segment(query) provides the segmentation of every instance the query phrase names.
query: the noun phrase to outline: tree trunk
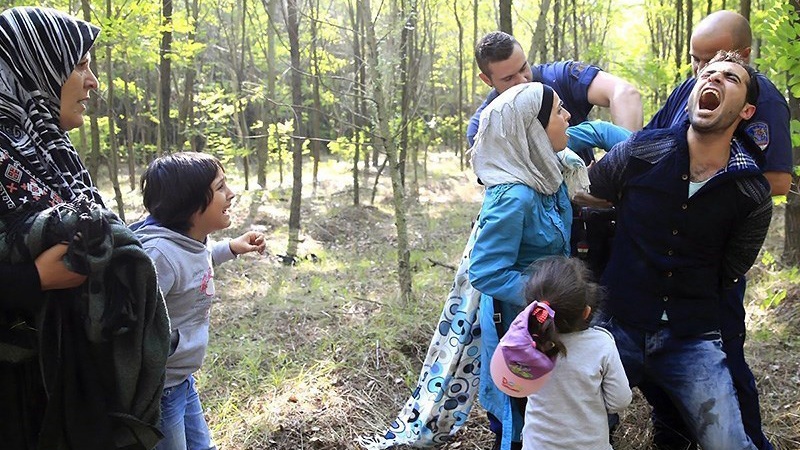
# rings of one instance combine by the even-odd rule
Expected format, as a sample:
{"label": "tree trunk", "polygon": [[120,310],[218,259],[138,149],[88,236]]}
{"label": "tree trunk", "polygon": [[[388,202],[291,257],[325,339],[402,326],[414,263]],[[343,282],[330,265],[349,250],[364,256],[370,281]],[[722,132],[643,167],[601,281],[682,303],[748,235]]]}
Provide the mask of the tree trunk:
{"label": "tree trunk", "polygon": [[[98,121],[96,113],[89,116],[90,125],[91,149],[85,163],[92,179],[97,181],[99,166],[102,158],[100,146],[100,137]],[[84,21],[91,22],[92,18],[90,0],[82,0],[81,4]],[[99,111],[99,96],[91,95],[89,102],[89,111]],[[94,47],[90,50],[91,56],[90,68],[96,75],[98,72],[97,66],[96,51]]]}
{"label": "tree trunk", "polygon": [[[675,24],[673,41],[675,44],[674,52],[674,57],[676,72],[676,79],[674,80],[676,85],[680,83],[682,77],[680,70],[683,59],[683,36],[684,36],[682,23],[684,18],[683,5],[683,0],[676,0],[675,11]],[[691,2],[693,0],[687,0],[687,2]]]}
{"label": "tree trunk", "polygon": [[542,0],[540,6],[539,14],[536,22],[536,26],[534,31],[528,56],[528,60],[534,64],[539,61],[547,61],[547,45],[546,38],[547,16],[550,6],[550,0]]}
{"label": "tree trunk", "polygon": [[[185,143],[187,134],[190,133],[193,126],[194,88],[196,73],[194,61],[191,61],[185,70],[184,77],[183,99],[180,106],[178,118],[178,132],[176,138],[176,148],[182,152]],[[196,37],[196,30],[199,14],[199,0],[185,0],[185,6],[187,13],[192,19],[192,27],[187,34],[187,41],[194,42]]]}
{"label": "tree trunk", "polygon": [[[106,45],[106,46],[106,69],[108,80],[107,92],[106,96],[108,125],[109,155],[109,174],[115,195],[117,210],[120,219],[125,222],[124,203],[118,177],[118,153],[116,133],[116,123],[114,109],[113,62],[111,44]],[[112,17],[112,11],[111,0],[106,0],[107,17]]]}
{"label": "tree trunk", "polygon": [[571,0],[571,11],[572,35],[573,52],[572,56],[572,60],[580,60],[579,44],[578,33],[577,8],[576,0]]}
{"label": "tree trunk", "polygon": [[[266,31],[267,37],[267,94],[268,98],[265,104],[265,111],[263,120],[265,133],[264,148],[259,154],[259,165],[257,177],[259,184],[266,189],[266,179],[267,163],[270,157],[269,153],[270,145],[270,137],[275,143],[275,147],[280,153],[280,142],[276,134],[272,134],[272,128],[270,124],[277,121],[275,112],[275,108],[271,100],[275,98],[275,62],[276,58],[275,33],[274,27],[268,27]],[[277,22],[275,11],[277,0],[262,0],[268,15],[273,23]],[[282,181],[282,168],[281,170],[281,183]]]}
{"label": "tree trunk", "polygon": [[370,0],[363,0],[364,21],[366,28],[368,63],[376,108],[376,115],[378,128],[374,145],[382,147],[385,152],[389,166],[393,192],[393,204],[395,212],[395,223],[397,231],[397,243],[398,277],[401,300],[406,303],[410,302],[412,295],[412,280],[410,268],[410,252],[408,246],[407,224],[404,192],[400,177],[400,171],[398,165],[397,151],[391,138],[390,133],[389,119],[386,114],[386,109],[381,74],[378,68],[377,43],[373,23],[371,19]]}
{"label": "tree trunk", "polygon": [[355,88],[355,93],[353,103],[353,111],[351,115],[353,126],[353,140],[355,149],[353,159],[352,173],[353,177],[353,206],[360,206],[360,185],[359,162],[361,157],[363,116],[361,116],[360,104],[364,101],[364,94],[363,90],[364,86],[361,82],[359,75],[364,64],[361,51],[360,24],[361,17],[360,13],[355,10],[352,1],[348,1],[348,11],[353,33],[353,76]]}
{"label": "tree trunk", "polygon": [[400,73],[398,79],[399,84],[397,87],[401,94],[400,103],[400,119],[399,134],[398,163],[401,185],[405,188],[408,144],[409,140],[408,135],[410,94],[408,81],[411,47],[411,42],[413,39],[413,29],[414,25],[413,20],[415,12],[412,7],[410,13],[404,6],[402,11],[405,21],[401,30],[400,49]]}
{"label": "tree trunk", "polygon": [[499,26],[500,30],[505,32],[513,36],[512,13],[512,0],[499,0]]}
{"label": "tree trunk", "polygon": [[246,29],[247,5],[247,0],[241,0],[242,15],[240,24],[241,28],[241,33],[240,52],[239,59],[236,64],[236,92],[237,98],[236,103],[238,111],[237,119],[241,144],[243,148],[242,162],[245,185],[244,189],[248,191],[250,187],[249,184],[250,173],[249,169],[249,155],[250,151],[249,140],[250,132],[246,116],[246,104],[244,100],[244,95],[242,91],[245,74],[245,56],[248,45]]}
{"label": "tree trunk", "polygon": [[[796,171],[792,175],[792,186],[787,196],[787,201],[785,215],[784,247],[783,260],[787,265],[800,266],[800,179]],[[789,105],[792,120],[800,120],[800,99],[793,94],[789,88]],[[793,165],[796,169],[800,164],[800,147],[793,147]],[[800,0],[789,0],[797,13],[800,14]],[[792,25],[796,27],[800,24],[796,23]],[[787,81],[791,75],[787,74]]]}
{"label": "tree trunk", "polygon": [[170,116],[171,78],[171,54],[172,32],[172,19],[173,7],[172,0],[162,0],[162,25],[160,49],[158,111],[158,124],[157,146],[159,154],[165,154],[171,152],[171,144],[170,140],[171,132]]}
{"label": "tree trunk", "polygon": [[555,0],[554,7],[553,34],[553,56],[552,60],[557,61],[561,59],[561,44],[563,40],[563,35],[561,32],[561,19],[560,15],[561,11],[561,0]]}
{"label": "tree trunk", "polygon": [[460,170],[464,171],[465,165],[465,159],[464,142],[465,138],[464,125],[463,79],[463,37],[464,33],[462,24],[460,20],[460,12],[458,9],[458,0],[453,0],[453,7],[454,17],[457,25],[458,33],[458,55],[457,60],[458,78],[457,82],[458,90],[457,97],[458,137],[457,146],[460,164]]}
{"label": "tree trunk", "polygon": [[291,85],[294,116],[294,127],[292,152],[293,158],[293,182],[290,209],[288,242],[286,256],[293,261],[297,256],[299,240],[302,191],[302,150],[304,139],[303,125],[304,121],[302,112],[303,104],[303,96],[301,88],[302,82],[300,64],[299,29],[299,18],[297,6],[297,0],[287,0],[287,10],[286,21],[290,47],[291,71]]}
{"label": "tree trunk", "polygon": [[[134,145],[134,112],[132,111],[134,107],[134,102],[130,100],[129,80],[128,82],[127,78],[124,82],[125,112],[126,145],[127,155],[127,162],[129,185],[131,191],[135,190],[137,186],[136,173],[136,155]],[[127,69],[125,72],[130,73]]]}
{"label": "tree trunk", "polygon": [[321,129],[321,119],[320,119],[322,108],[320,96],[320,73],[318,49],[318,35],[317,31],[319,26],[319,4],[318,0],[313,0],[311,7],[311,45],[312,79],[312,94],[313,108],[310,114],[311,123],[310,144],[313,161],[312,174],[312,188],[315,196],[318,185],[318,174],[321,155],[322,134]]}
{"label": "tree trunk", "polygon": [[690,50],[691,46],[691,36],[693,32],[693,0],[687,0],[686,5],[686,11],[685,26],[686,30],[685,37],[685,51],[683,56],[685,64],[690,64],[691,62]]}
{"label": "tree trunk", "polygon": [[[470,58],[471,64],[471,90],[469,100],[470,106],[477,98],[477,88],[479,81],[477,62],[474,57]],[[469,48],[473,50],[478,41],[478,0],[473,0],[472,11],[472,43]]]}
{"label": "tree trunk", "polygon": [[741,0],[740,5],[740,14],[744,17],[749,21],[750,20],[751,8],[751,0]]}

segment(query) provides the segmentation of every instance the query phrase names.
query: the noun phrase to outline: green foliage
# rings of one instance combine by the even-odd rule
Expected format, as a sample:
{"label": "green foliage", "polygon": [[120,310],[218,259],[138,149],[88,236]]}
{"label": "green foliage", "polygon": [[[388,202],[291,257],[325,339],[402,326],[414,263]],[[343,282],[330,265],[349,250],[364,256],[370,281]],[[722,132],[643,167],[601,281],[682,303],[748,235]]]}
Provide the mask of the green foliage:
{"label": "green foliage", "polygon": [[[791,4],[781,2],[764,11],[757,12],[753,25],[754,30],[762,37],[764,42],[761,52],[761,56],[757,61],[760,67],[766,67],[769,72],[776,74],[788,74],[787,86],[794,97],[800,98],[800,18]],[[783,81],[777,77],[779,84]]]}
{"label": "green foliage", "polygon": [[367,146],[366,141],[366,134],[364,131],[360,131],[351,136],[339,136],[334,140],[327,143],[328,150],[332,154],[346,160],[352,160],[355,155],[356,144],[361,144],[361,153],[371,151],[371,146]]}
{"label": "green foliage", "polygon": [[777,281],[768,289],[765,298],[759,302],[762,308],[772,308],[778,306],[787,296],[787,290],[785,286],[797,286],[800,282],[800,268],[796,267],[780,268],[777,260],[771,252],[764,250],[762,256],[761,261],[761,265],[774,272],[772,278]]}

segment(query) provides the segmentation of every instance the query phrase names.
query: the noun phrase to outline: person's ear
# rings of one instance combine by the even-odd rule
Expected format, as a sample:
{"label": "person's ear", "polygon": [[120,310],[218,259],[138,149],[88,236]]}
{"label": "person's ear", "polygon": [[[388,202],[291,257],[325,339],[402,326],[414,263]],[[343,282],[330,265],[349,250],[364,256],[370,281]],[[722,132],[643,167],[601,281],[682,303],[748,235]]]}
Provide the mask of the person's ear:
{"label": "person's ear", "polygon": [[742,110],[739,115],[743,120],[749,120],[754,114],[756,110],[755,106],[749,103],[745,103],[744,108],[743,106]]}
{"label": "person's ear", "polygon": [[494,87],[492,82],[489,76],[488,76],[482,72],[479,73],[479,78],[487,85],[490,87]]}
{"label": "person's ear", "polygon": [[583,319],[586,320],[588,319],[591,314],[592,310],[592,307],[588,305],[587,305],[584,310]]}
{"label": "person's ear", "polygon": [[746,47],[746,48],[738,50],[737,49],[737,54],[745,61],[749,63],[751,51],[753,49],[750,47]]}

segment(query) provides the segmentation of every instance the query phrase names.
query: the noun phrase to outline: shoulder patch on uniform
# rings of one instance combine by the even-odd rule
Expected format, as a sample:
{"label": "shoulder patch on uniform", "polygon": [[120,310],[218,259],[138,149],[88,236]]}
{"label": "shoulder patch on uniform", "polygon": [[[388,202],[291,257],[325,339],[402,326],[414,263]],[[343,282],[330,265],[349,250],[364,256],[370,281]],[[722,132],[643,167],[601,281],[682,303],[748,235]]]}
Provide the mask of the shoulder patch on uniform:
{"label": "shoulder patch on uniform", "polygon": [[570,76],[576,79],[580,78],[581,74],[584,72],[587,67],[586,63],[580,62],[572,62],[569,67]]}
{"label": "shoulder patch on uniform", "polygon": [[769,131],[769,127],[767,123],[762,121],[757,121],[747,125],[745,129],[747,133],[758,146],[759,146],[763,152],[769,144],[770,140]]}

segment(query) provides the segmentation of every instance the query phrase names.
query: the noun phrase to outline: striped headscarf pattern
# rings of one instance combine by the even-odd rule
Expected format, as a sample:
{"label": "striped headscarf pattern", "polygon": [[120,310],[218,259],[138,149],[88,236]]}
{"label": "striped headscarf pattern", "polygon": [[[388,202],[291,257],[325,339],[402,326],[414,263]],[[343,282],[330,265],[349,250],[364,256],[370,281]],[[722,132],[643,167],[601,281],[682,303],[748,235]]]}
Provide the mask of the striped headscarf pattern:
{"label": "striped headscarf pattern", "polygon": [[0,181],[0,213],[14,210],[29,203],[41,203],[40,209],[62,201],[71,201],[82,194],[102,206],[102,200],[78,154],[60,124],[60,100],[61,88],[83,56],[87,54],[99,34],[100,28],[53,9],[34,7],[19,7],[9,9],[0,14]]}

